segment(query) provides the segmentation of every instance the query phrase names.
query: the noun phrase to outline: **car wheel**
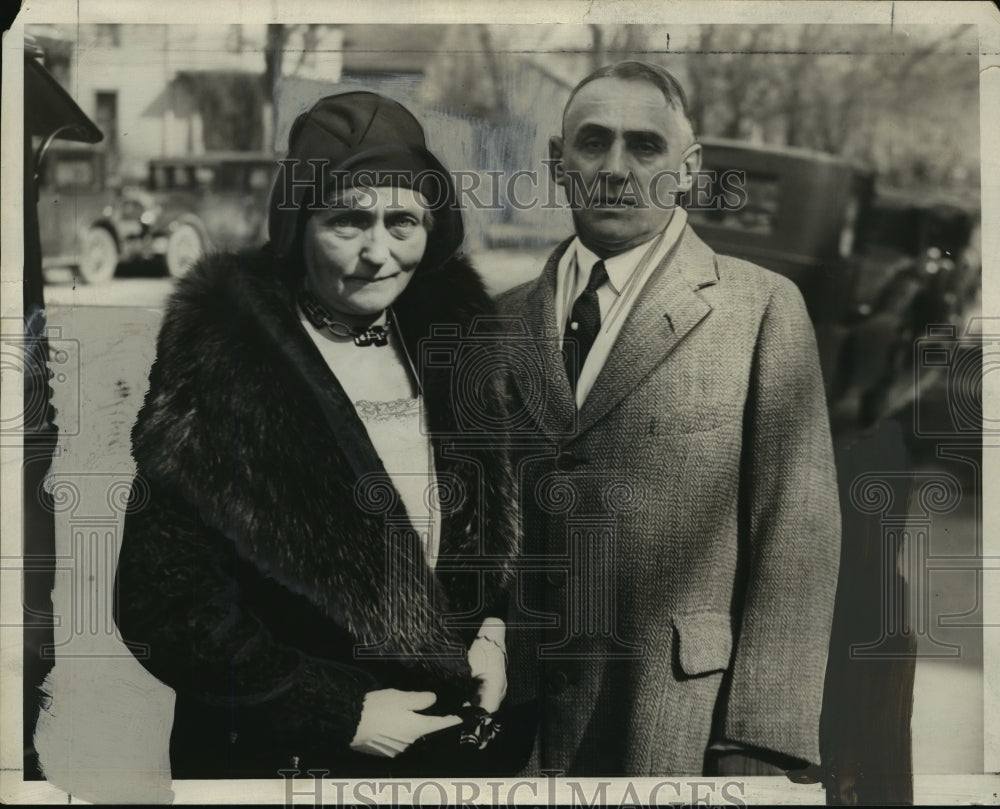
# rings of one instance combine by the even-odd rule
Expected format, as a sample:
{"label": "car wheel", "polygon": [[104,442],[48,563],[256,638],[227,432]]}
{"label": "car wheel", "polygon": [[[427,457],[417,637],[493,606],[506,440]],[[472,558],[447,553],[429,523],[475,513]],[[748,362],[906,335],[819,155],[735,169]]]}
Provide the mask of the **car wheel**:
{"label": "car wheel", "polygon": [[119,259],[118,250],[114,237],[106,229],[99,227],[93,227],[88,230],[83,239],[83,247],[81,259],[79,266],[79,275],[85,283],[92,284],[106,283],[114,277]]}
{"label": "car wheel", "polygon": [[168,271],[171,276],[177,278],[183,277],[200,257],[204,251],[204,243],[201,235],[195,225],[184,223],[177,226],[170,234],[167,242],[165,258]]}

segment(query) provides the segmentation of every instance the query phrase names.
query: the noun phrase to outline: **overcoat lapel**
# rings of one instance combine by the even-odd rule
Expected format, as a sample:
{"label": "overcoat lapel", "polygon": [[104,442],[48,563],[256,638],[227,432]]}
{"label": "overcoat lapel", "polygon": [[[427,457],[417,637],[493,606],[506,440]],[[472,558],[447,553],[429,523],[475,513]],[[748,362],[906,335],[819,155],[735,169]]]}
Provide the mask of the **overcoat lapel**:
{"label": "overcoat lapel", "polygon": [[555,322],[555,294],[558,263],[571,242],[572,237],[559,245],[551,255],[540,277],[526,299],[523,317],[530,345],[514,349],[531,351],[538,362],[543,374],[542,384],[524,374],[514,374],[524,403],[533,412],[539,427],[550,436],[566,435],[574,431],[576,409],[563,361],[559,331]]}
{"label": "overcoat lapel", "polygon": [[711,310],[711,306],[698,291],[717,282],[718,276],[714,253],[687,227],[674,247],[657,267],[639,294],[605,363],[579,413],[578,432],[586,431],[639,385],[644,378],[669,355],[684,338]]}
{"label": "overcoat lapel", "polygon": [[248,301],[246,305],[261,327],[266,330],[290,367],[294,368],[304,385],[311,391],[351,468],[355,484],[370,475],[386,476],[385,468],[369,437],[366,429],[343,388],[296,317],[287,314],[295,312],[294,303],[289,296],[286,316],[282,319],[276,316],[273,309],[261,305],[255,300]]}

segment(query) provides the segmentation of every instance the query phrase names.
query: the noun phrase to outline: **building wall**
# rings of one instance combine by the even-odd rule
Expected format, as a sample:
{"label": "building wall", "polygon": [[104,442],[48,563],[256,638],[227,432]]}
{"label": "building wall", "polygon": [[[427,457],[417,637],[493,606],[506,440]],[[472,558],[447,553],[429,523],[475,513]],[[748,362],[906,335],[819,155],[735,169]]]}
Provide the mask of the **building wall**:
{"label": "building wall", "polygon": [[[58,35],[74,43],[68,75],[68,90],[92,118],[99,119],[98,94],[114,94],[117,100],[117,125],[114,132],[106,132],[105,147],[119,158],[111,161],[112,173],[120,173],[125,180],[145,177],[147,161],[153,157],[199,154],[205,151],[203,124],[196,99],[174,81],[179,73],[209,71],[243,72],[256,76],[264,75],[265,63],[266,25],[105,25],[89,24],[77,26],[47,26],[46,35]],[[307,76],[320,75],[339,79],[342,55],[338,48],[343,36],[339,28],[327,27],[309,34],[304,27],[290,28],[281,72]],[[270,129],[270,114],[263,115],[266,129]],[[264,142],[272,140],[268,130]]]}

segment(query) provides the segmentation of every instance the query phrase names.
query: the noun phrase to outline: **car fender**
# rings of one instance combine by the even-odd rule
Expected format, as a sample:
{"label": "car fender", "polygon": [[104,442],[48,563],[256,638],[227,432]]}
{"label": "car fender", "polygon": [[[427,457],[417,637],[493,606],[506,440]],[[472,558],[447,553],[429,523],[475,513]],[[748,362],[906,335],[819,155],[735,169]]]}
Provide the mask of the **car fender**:
{"label": "car fender", "polygon": [[79,229],[78,235],[79,243],[83,244],[83,238],[88,231],[95,228],[100,228],[108,231],[114,240],[118,252],[121,253],[122,249],[121,239],[117,228],[112,220],[106,217],[102,217],[91,222],[87,225]]}
{"label": "car fender", "polygon": [[212,241],[208,234],[207,229],[202,221],[196,214],[186,213],[178,216],[171,221],[167,228],[167,236],[174,232],[180,225],[190,225],[197,231],[202,241],[203,246],[206,252],[212,249]]}

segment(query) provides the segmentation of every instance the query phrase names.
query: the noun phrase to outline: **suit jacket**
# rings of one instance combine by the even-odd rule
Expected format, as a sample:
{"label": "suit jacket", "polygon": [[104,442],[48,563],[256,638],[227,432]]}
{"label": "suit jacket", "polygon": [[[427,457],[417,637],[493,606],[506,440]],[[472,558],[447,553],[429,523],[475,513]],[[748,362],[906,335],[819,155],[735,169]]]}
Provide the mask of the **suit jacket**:
{"label": "suit jacket", "polygon": [[[464,655],[485,611],[505,603],[516,547],[513,476],[505,445],[469,422],[470,406],[453,389],[468,386],[457,362],[470,322],[494,309],[475,271],[460,258],[413,280],[394,308],[397,325],[419,369],[441,496],[441,548],[436,570],[428,570],[415,532],[350,400],[301,324],[293,291],[277,258],[265,251],[208,257],[178,284],[162,325],[148,393],[132,434],[137,474],[126,519],[115,592],[115,620],[144,667],[178,693],[170,754],[175,777],[277,777],[278,767],[317,767],[352,776],[406,772],[406,763],[350,752],[366,692],[384,688],[434,691],[439,697],[431,713],[454,713],[477,689]],[[505,404],[499,384],[477,384],[475,419],[500,418]],[[448,765],[455,766],[460,754],[455,732]],[[415,770],[440,775],[440,766],[413,764]],[[420,362],[424,349],[446,359]]]}
{"label": "suit jacket", "polygon": [[818,727],[839,559],[840,517],[828,420],[812,325],[794,283],[752,264],[715,254],[688,228],[643,288],[592,391],[577,413],[563,367],[553,309],[556,266],[569,241],[554,251],[540,277],[501,296],[510,371],[524,541],[515,609],[508,635],[512,680],[508,701],[540,717],[531,768],[560,770],[571,776],[701,774],[709,740],[722,739],[812,762],[819,760]]}

